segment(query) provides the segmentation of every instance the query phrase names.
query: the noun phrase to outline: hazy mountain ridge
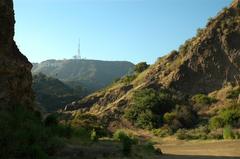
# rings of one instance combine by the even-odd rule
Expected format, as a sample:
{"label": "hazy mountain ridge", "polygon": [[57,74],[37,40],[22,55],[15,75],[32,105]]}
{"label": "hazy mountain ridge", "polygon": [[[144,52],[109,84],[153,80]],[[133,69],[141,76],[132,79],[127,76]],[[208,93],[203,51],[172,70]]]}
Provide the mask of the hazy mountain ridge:
{"label": "hazy mountain ridge", "polygon": [[49,60],[42,62],[38,64],[35,63],[33,66],[32,73],[35,74],[40,73],[40,72],[47,75],[48,76],[56,78],[70,85],[72,84],[73,86],[78,85],[80,85],[85,88],[91,91],[93,91],[104,87],[109,84],[116,79],[120,77],[125,75],[130,72],[134,65],[132,63],[124,61],[110,61],[88,60],[82,60],[74,59],[72,60]]}

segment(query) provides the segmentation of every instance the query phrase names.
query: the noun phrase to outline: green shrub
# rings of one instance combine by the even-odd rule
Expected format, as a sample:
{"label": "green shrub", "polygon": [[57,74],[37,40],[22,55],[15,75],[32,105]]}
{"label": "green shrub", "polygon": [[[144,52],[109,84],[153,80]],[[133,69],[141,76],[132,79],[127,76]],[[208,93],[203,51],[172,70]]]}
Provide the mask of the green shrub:
{"label": "green shrub", "polygon": [[118,130],[113,134],[113,138],[118,141],[122,142],[123,148],[122,150],[124,155],[127,156],[131,153],[132,144],[134,143],[134,142],[131,137],[130,137],[122,130]]}
{"label": "green shrub", "polygon": [[181,129],[177,131],[176,135],[178,139],[183,140],[204,140],[208,138],[208,133],[210,132],[208,128],[209,127],[204,126],[200,126],[200,127],[194,129],[190,129],[186,130],[187,129]]}
{"label": "green shrub", "polygon": [[134,93],[132,103],[130,107],[125,111],[125,117],[133,123],[138,127],[143,128],[150,129],[159,127],[162,123],[162,118],[163,114],[169,111],[174,108],[175,104],[172,99],[170,94],[162,91],[160,93],[152,89],[143,89],[145,90],[140,90]]}
{"label": "green shrub", "polygon": [[182,140],[189,139],[189,137],[187,133],[187,130],[183,129],[179,129],[176,133],[175,136],[176,134],[177,139]]}
{"label": "green shrub", "polygon": [[183,105],[179,105],[181,106],[177,106],[176,111],[176,121],[173,126],[175,126],[175,129],[182,128],[192,128],[197,123],[198,119],[197,113],[193,110],[191,106]]}
{"label": "green shrub", "polygon": [[90,136],[91,140],[91,141],[95,142],[98,141],[97,131],[96,133],[95,129],[93,129],[91,133],[91,138]]}
{"label": "green shrub", "polygon": [[153,129],[152,132],[155,136],[164,137],[172,135],[173,133],[172,129],[170,127],[164,126],[164,127],[156,129]]}
{"label": "green shrub", "polygon": [[141,62],[137,64],[136,63],[134,70],[134,72],[139,73],[140,73],[147,69],[149,66],[146,62]]}
{"label": "green shrub", "polygon": [[219,115],[222,118],[225,125],[229,125],[235,127],[239,127],[240,125],[239,126],[240,122],[239,124],[240,118],[240,111],[239,107],[240,105],[234,105],[230,107],[222,110]]}
{"label": "green shrub", "polygon": [[44,121],[44,124],[47,126],[54,126],[58,124],[57,115],[58,114],[53,113],[55,114],[52,114],[48,115]]}
{"label": "green shrub", "polygon": [[198,94],[194,96],[193,95],[192,100],[197,104],[209,105],[216,102],[218,101],[214,98],[206,96],[208,95],[200,94]]}
{"label": "green shrub", "polygon": [[225,128],[224,126],[223,133],[223,138],[226,139],[234,139],[234,134],[232,130],[232,127],[230,126],[226,126]]}
{"label": "green shrub", "polygon": [[0,158],[24,158],[28,159],[32,158],[41,159],[47,159],[49,155],[54,154],[56,150],[63,146],[63,144],[54,140],[53,139],[59,135],[51,131],[51,127],[45,127],[45,126],[40,117],[33,112],[24,108],[23,106],[16,106],[12,111],[8,111],[0,110],[0,148],[1,146],[0,153]]}
{"label": "green shrub", "polygon": [[209,122],[209,125],[211,129],[216,129],[224,127],[224,122],[222,118],[218,116],[215,116],[211,118]]}
{"label": "green shrub", "polygon": [[176,116],[176,112],[168,112],[164,114],[163,119],[164,123],[169,124],[171,124],[174,119],[175,119],[177,115]]}
{"label": "green shrub", "polygon": [[218,129],[220,130],[210,130],[212,131],[208,133],[207,138],[210,139],[214,139],[218,140],[223,139],[223,135],[222,130]]}

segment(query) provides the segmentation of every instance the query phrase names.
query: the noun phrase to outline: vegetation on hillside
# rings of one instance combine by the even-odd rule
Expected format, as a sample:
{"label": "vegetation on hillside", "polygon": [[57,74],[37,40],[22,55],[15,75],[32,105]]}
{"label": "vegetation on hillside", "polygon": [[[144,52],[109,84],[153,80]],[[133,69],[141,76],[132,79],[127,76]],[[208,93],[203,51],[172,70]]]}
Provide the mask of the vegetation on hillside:
{"label": "vegetation on hillside", "polygon": [[57,79],[51,77],[47,77],[47,76],[41,73],[40,73],[33,76],[33,83],[32,87],[35,93],[36,97],[36,101],[40,106],[42,108],[46,111],[49,112],[55,111],[62,108],[67,104],[71,103],[72,101],[77,100],[83,97],[86,93],[86,91],[80,87],[73,89]]}

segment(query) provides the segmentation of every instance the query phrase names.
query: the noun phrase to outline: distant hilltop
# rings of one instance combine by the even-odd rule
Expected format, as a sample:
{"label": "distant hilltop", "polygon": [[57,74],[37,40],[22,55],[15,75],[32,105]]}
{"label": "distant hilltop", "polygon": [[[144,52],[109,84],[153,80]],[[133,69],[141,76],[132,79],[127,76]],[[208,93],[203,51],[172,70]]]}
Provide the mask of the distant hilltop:
{"label": "distant hilltop", "polygon": [[79,85],[91,91],[95,91],[96,90],[104,87],[112,82],[116,79],[121,77],[131,72],[134,66],[134,64],[130,62],[126,61],[104,61],[96,60],[80,59],[58,60],[50,59],[52,60],[47,60],[40,63],[33,63],[32,73],[35,74],[42,73],[46,75],[51,77],[56,78],[73,87]]}

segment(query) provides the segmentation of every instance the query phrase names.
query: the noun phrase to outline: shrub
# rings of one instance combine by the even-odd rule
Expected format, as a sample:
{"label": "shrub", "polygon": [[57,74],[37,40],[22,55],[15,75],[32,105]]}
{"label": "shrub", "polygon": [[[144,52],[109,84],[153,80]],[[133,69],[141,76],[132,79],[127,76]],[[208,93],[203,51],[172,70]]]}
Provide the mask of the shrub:
{"label": "shrub", "polygon": [[198,118],[197,113],[193,110],[191,106],[183,105],[182,106],[178,106],[176,109],[176,120],[180,123],[175,123],[177,124],[182,127],[178,127],[180,128],[192,128],[197,122]]}
{"label": "shrub", "polygon": [[138,63],[136,66],[135,64],[134,72],[139,73],[140,73],[147,69],[149,66],[146,62],[142,62]]}
{"label": "shrub", "polygon": [[211,118],[209,122],[209,125],[211,129],[215,129],[222,128],[224,126],[224,122],[222,118],[218,116],[215,116]]}
{"label": "shrub", "polygon": [[122,130],[118,130],[114,133],[113,138],[116,140],[122,142],[123,148],[122,150],[124,155],[127,156],[129,155],[131,151],[132,145],[134,143],[132,139]]}
{"label": "shrub", "polygon": [[133,96],[133,100],[131,106],[125,112],[125,117],[133,123],[138,127],[143,128],[150,129],[159,127],[162,123],[162,118],[163,114],[171,110],[175,105],[175,104],[172,100],[171,95],[163,91],[159,93],[152,89],[146,89],[135,92]]}
{"label": "shrub", "polygon": [[192,100],[197,104],[209,105],[216,102],[218,101],[214,98],[206,96],[208,95],[200,94],[198,94],[194,96],[193,95]]}
{"label": "shrub", "polygon": [[94,142],[98,141],[97,131],[96,133],[95,129],[93,129],[91,133],[91,137],[90,137],[92,142],[93,140]]}
{"label": "shrub", "polygon": [[58,114],[52,114],[48,115],[44,121],[45,126],[54,126],[58,124],[57,115]]}
{"label": "shrub", "polygon": [[189,139],[189,137],[187,133],[187,130],[183,129],[179,129],[176,133],[175,136],[176,134],[177,139],[182,140]]}
{"label": "shrub", "polygon": [[223,130],[223,138],[226,139],[234,139],[234,134],[232,130],[232,127],[228,125],[229,126],[226,126]]}
{"label": "shrub", "polygon": [[173,134],[173,132],[171,128],[167,126],[164,126],[164,127],[157,129],[153,129],[152,131],[155,136],[164,137],[168,136]]}
{"label": "shrub", "polygon": [[54,140],[53,139],[59,135],[54,133],[50,127],[45,127],[40,117],[33,112],[26,109],[22,106],[18,106],[11,111],[7,111],[1,110],[0,113],[0,148],[1,146],[0,153],[0,158],[26,158],[47,159],[49,155],[53,154],[58,149],[63,146],[63,144]]}
{"label": "shrub", "polygon": [[176,135],[178,139],[183,140],[187,139],[188,140],[204,140],[208,138],[209,129],[208,128],[204,126],[200,126],[200,127],[193,129],[188,130],[184,129],[181,129],[177,131]]}
{"label": "shrub", "polygon": [[171,113],[168,112],[164,114],[163,119],[164,123],[169,124],[173,123],[172,122],[176,117],[176,112],[169,112]]}
{"label": "shrub", "polygon": [[220,140],[218,139],[223,139],[223,135],[222,130],[218,129],[219,130],[212,130],[212,131],[208,133],[207,138],[210,139],[215,139]]}
{"label": "shrub", "polygon": [[221,111],[219,115],[222,118],[225,125],[229,125],[235,127],[239,127],[240,125],[237,124],[239,124],[240,116],[240,111],[239,107],[240,105],[234,105],[230,107]]}

